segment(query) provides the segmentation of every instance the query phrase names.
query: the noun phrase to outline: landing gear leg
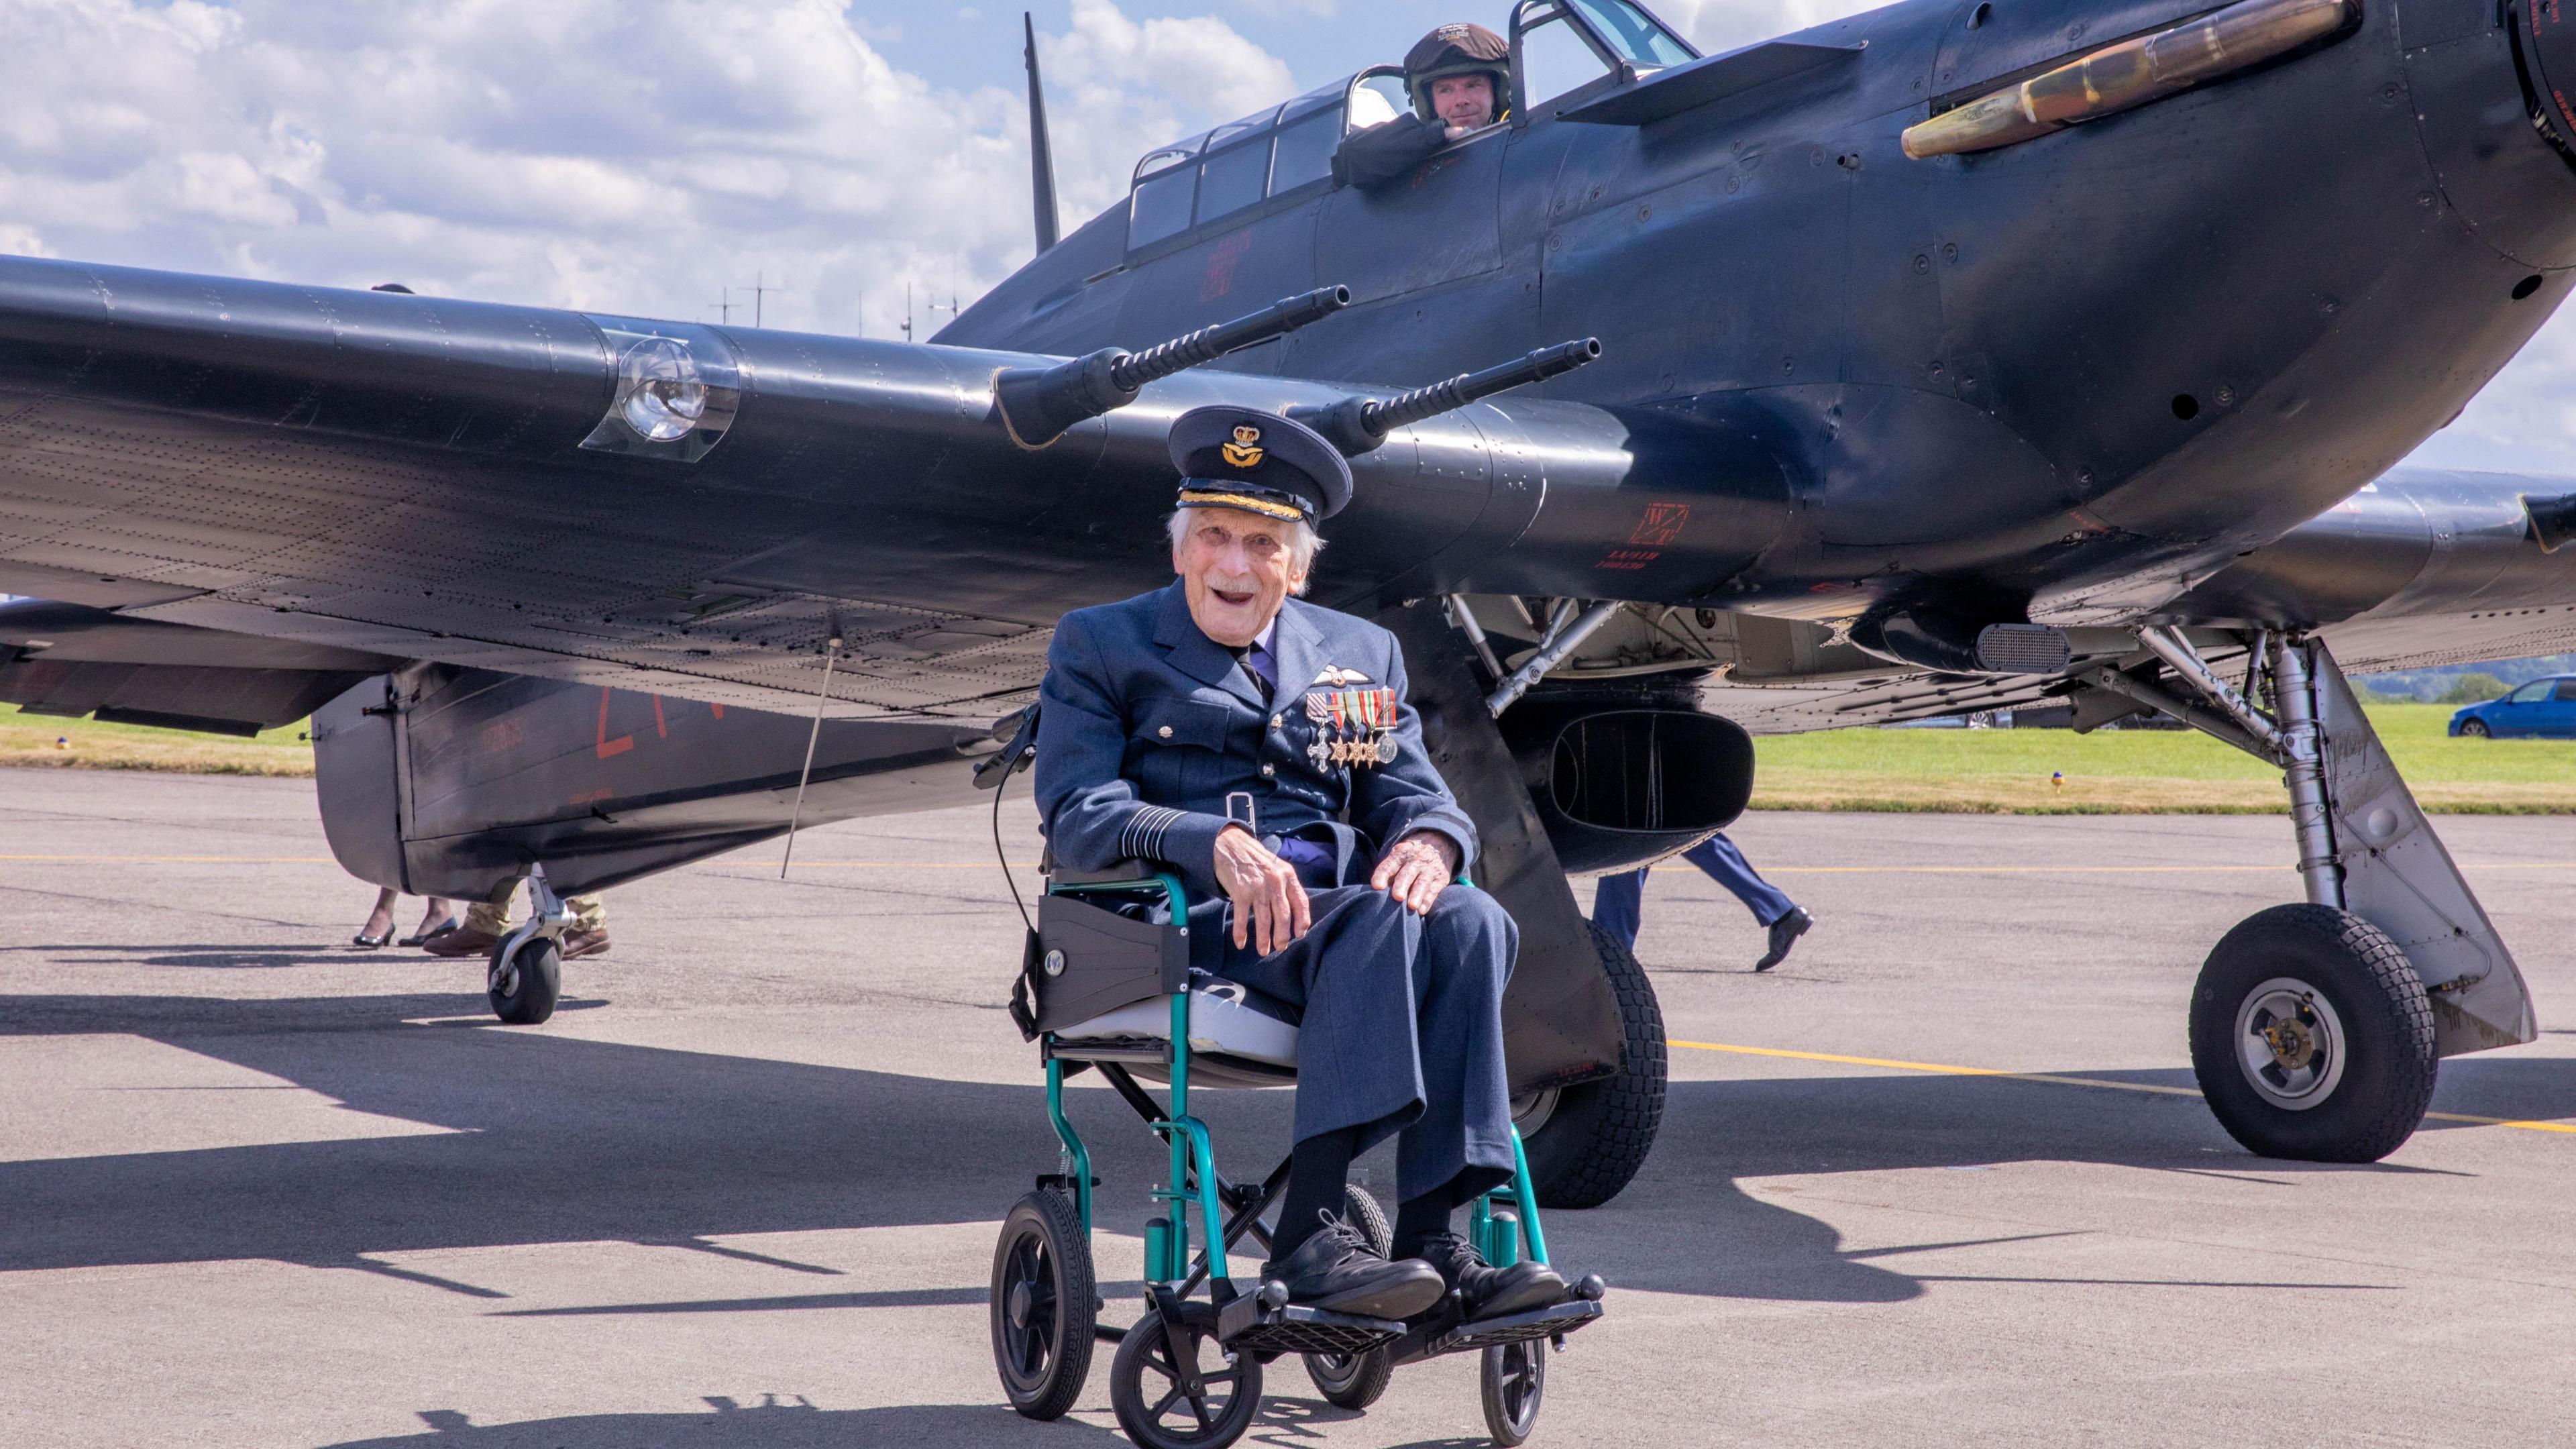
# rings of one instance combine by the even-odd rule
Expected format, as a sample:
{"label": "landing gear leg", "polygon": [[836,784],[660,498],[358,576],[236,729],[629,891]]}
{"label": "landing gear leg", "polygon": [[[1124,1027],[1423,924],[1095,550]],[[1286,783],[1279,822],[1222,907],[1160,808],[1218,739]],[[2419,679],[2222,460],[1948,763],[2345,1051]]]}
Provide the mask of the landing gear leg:
{"label": "landing gear leg", "polygon": [[[2241,923],[2210,953],[2193,992],[2189,1034],[2196,1076],[2215,1115],[2236,1140],[2260,1155],[2317,1161],[2370,1162],[2391,1153],[2411,1135],[2431,1099],[2438,1057],[2531,1041],[2537,1030],[2518,968],[2399,775],[2327,647],[2310,637],[2266,632],[2246,641],[2251,697],[2227,684],[2179,630],[2151,626],[2139,634],[2148,656],[2125,668],[2098,667],[2083,682],[2169,714],[2284,769],[2308,903],[2270,908]],[[2160,663],[2170,683],[2152,677]]]}

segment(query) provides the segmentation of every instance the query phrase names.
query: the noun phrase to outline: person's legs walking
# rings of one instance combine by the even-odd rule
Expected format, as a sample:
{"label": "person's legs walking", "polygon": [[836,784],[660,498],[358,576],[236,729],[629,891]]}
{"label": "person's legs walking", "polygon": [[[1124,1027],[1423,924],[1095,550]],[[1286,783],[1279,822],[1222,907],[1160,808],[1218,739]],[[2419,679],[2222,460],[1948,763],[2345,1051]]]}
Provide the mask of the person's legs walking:
{"label": "person's legs walking", "polygon": [[1685,853],[1684,858],[1734,894],[1768,930],[1767,953],[1754,965],[1755,972],[1767,971],[1784,960],[1797,938],[1813,925],[1813,917],[1783,892],[1762,878],[1728,837],[1720,832]]}
{"label": "person's legs walking", "polygon": [[1641,926],[1642,892],[1647,874],[1646,867],[1634,871],[1602,876],[1598,879],[1591,922],[1632,951]]}

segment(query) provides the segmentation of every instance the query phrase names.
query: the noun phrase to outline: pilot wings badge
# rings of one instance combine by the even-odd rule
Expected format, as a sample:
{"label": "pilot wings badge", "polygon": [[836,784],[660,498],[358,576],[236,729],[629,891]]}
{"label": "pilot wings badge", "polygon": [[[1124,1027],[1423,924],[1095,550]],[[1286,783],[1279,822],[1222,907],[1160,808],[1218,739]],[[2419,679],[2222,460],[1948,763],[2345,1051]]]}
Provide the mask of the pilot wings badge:
{"label": "pilot wings badge", "polygon": [[1233,440],[1222,445],[1221,452],[1225,461],[1232,466],[1250,468],[1259,465],[1265,456],[1265,451],[1259,444],[1262,436],[1259,428],[1249,425],[1239,425],[1233,429]]}

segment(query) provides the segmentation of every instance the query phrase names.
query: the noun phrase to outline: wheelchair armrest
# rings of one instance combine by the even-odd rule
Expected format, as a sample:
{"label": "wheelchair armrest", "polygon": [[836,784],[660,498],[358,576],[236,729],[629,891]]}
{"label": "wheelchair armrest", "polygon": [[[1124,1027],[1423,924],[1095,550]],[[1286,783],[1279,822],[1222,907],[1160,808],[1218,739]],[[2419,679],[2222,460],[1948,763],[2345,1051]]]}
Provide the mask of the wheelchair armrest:
{"label": "wheelchair armrest", "polygon": [[1050,876],[1051,885],[1057,887],[1152,881],[1162,870],[1151,861],[1131,858],[1117,862],[1104,870],[1080,871],[1054,864]]}

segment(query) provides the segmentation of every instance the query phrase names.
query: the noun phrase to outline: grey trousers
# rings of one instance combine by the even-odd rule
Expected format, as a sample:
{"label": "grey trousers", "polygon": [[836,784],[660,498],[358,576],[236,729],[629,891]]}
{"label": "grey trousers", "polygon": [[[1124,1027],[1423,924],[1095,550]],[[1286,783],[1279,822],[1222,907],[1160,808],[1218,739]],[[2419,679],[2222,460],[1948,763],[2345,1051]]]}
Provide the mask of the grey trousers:
{"label": "grey trousers", "polygon": [[1295,1120],[1296,1139],[1359,1127],[1361,1152],[1398,1133],[1398,1196],[1409,1200],[1449,1183],[1458,1202],[1511,1179],[1514,1163],[1500,1008],[1517,949],[1517,929],[1506,910],[1486,892],[1454,884],[1442,893],[1428,916],[1417,916],[1381,891],[1359,884],[1312,891],[1313,928],[1297,942],[1265,959],[1227,939],[1218,973],[1302,1010]]}

